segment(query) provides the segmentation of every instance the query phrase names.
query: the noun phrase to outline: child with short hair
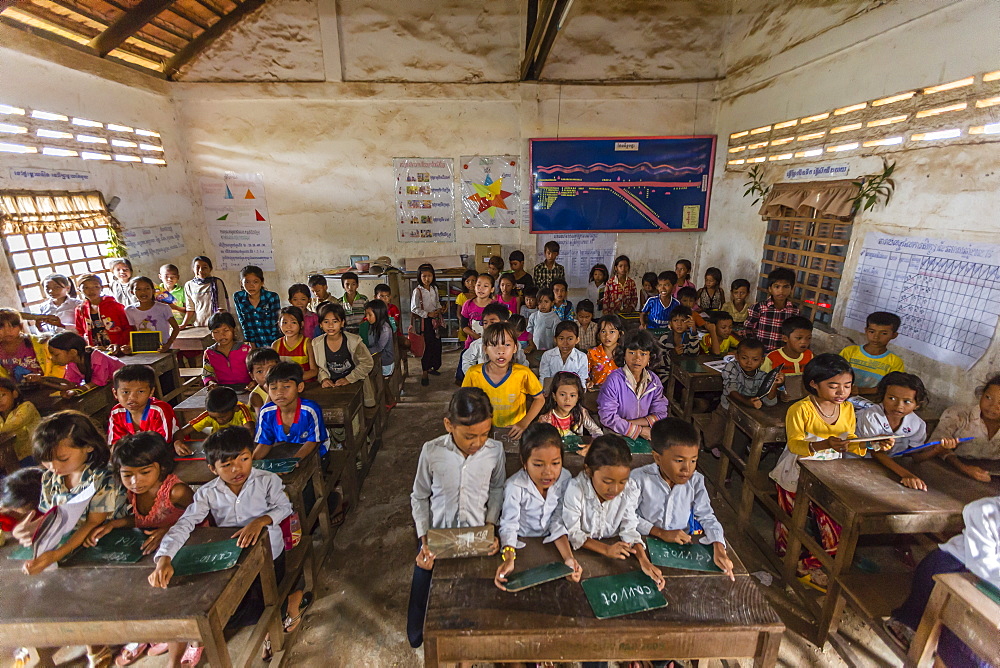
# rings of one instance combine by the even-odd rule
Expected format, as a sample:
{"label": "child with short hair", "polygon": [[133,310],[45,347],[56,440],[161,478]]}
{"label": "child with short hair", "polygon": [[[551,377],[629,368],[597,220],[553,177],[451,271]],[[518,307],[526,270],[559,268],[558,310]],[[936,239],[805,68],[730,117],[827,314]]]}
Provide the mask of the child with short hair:
{"label": "child with short hair", "polygon": [[196,256],[192,261],[193,278],[185,284],[184,288],[186,313],[182,326],[192,325],[199,327],[207,326],[212,315],[219,312],[230,312],[229,294],[224,282],[219,278],[212,275],[213,265],[211,259],[206,256]]}
{"label": "child with short hair", "polygon": [[597,344],[597,334],[598,326],[594,320],[595,310],[593,302],[588,299],[584,299],[577,303],[576,310],[576,320],[579,330],[579,341],[577,346],[582,352],[586,353]]}
{"label": "child with short hair", "polygon": [[713,562],[734,581],[733,564],[726,551],[723,528],[714,513],[705,483],[704,475],[696,470],[699,451],[699,437],[692,424],[678,418],[669,417],[656,423],[651,430],[652,463],[633,470],[630,476],[640,490],[637,510],[638,532],[671,543],[684,545],[692,543],[692,535],[687,532],[693,518],[705,533],[699,543],[713,546]]}
{"label": "child with short hair", "polygon": [[386,304],[378,299],[373,299],[367,303],[365,311],[365,319],[359,332],[372,355],[379,353],[380,357],[381,372],[383,376],[391,376],[395,367],[395,357],[394,336]]}
{"label": "child with short hair", "polygon": [[871,395],[883,376],[891,372],[905,372],[905,365],[902,359],[888,350],[888,344],[897,337],[901,321],[898,315],[887,312],[875,312],[868,315],[864,334],[867,341],[864,346],[851,345],[845,348],[840,353],[854,368],[857,379],[857,392],[862,395]]}
{"label": "child with short hair", "polygon": [[357,382],[363,382],[364,405],[369,408],[375,405],[374,390],[368,377],[374,366],[374,361],[366,345],[359,335],[346,331],[346,314],[341,303],[333,302],[321,307],[319,316],[324,335],[313,339],[311,344],[318,371],[317,379],[324,388],[345,386]]}
{"label": "child with short hair", "polygon": [[[938,457],[965,475],[982,482],[990,482],[990,473],[982,468],[962,461],[963,457],[978,459],[1000,459],[1000,373],[991,377],[974,392],[979,402],[970,405],[949,407],[943,412],[931,438],[943,442],[914,453],[914,460],[921,461]],[[958,443],[961,438],[972,438],[970,442]]]}
{"label": "child with short hair", "polygon": [[270,402],[261,409],[258,419],[255,440],[257,444],[253,452],[254,459],[265,459],[274,445],[292,444],[300,446],[293,456],[302,460],[318,449],[321,457],[326,454],[329,441],[320,405],[300,396],[305,387],[300,366],[291,362],[280,362],[269,371],[265,383]]}
{"label": "child with short hair", "polygon": [[328,283],[326,278],[321,274],[314,274],[308,277],[307,283],[312,293],[313,297],[311,303],[313,310],[318,313],[319,308],[323,303],[332,301],[334,299],[328,290]]}
{"label": "child with short hair", "polygon": [[927,441],[926,423],[915,413],[928,402],[928,394],[920,378],[914,375],[900,372],[890,372],[883,377],[878,386],[874,404],[856,413],[857,434],[861,438],[891,435],[896,440],[890,451],[873,451],[870,455],[889,471],[900,477],[900,484],[911,489],[927,491],[926,483],[895,462],[892,456],[910,448],[919,446]]}
{"label": "child with short hair", "polygon": [[501,275],[499,279],[499,285],[496,298],[496,301],[506,306],[511,314],[519,313],[521,299],[516,290],[516,283],[513,274],[507,273]]}
{"label": "child with short hair", "polygon": [[231,388],[217,385],[208,391],[205,402],[205,410],[190,421],[173,435],[173,447],[179,456],[188,456],[193,452],[185,441],[192,433],[201,433],[209,435],[229,426],[237,426],[245,428],[251,433],[255,433],[255,415],[248,406],[240,401],[237,392]]}
{"label": "child with short hair", "polygon": [[233,386],[246,386],[251,380],[246,368],[246,360],[253,346],[246,342],[239,342],[235,340],[237,328],[235,318],[229,312],[217,312],[210,317],[207,324],[214,343],[204,350],[202,379],[205,386],[219,384]]}
{"label": "child with short hair", "polygon": [[53,337],[48,341],[49,355],[52,363],[65,368],[63,378],[46,377],[44,380],[61,389],[64,397],[71,397],[81,395],[94,388],[107,386],[112,380],[113,374],[125,365],[119,358],[108,355],[100,350],[88,347],[85,340],[76,333],[64,332]]}
{"label": "child with short hair", "polygon": [[668,415],[668,405],[660,379],[646,368],[656,364],[659,357],[659,346],[650,333],[644,329],[628,333],[623,344],[615,349],[615,363],[618,368],[611,372],[603,384],[597,401],[600,422],[615,433],[632,438],[649,438],[651,425]]}
{"label": "child with short hair", "polygon": [[[519,250],[515,250],[510,253],[508,259],[510,270],[514,277],[516,290],[519,295],[523,295],[523,291],[528,287],[534,287],[534,280],[532,276],[524,270],[524,265],[525,257],[523,252]],[[516,310],[511,313],[516,314]]]}
{"label": "child with short hair", "polygon": [[522,292],[522,305],[520,309],[519,314],[528,319],[538,310],[537,306],[538,288],[532,285],[533,286],[526,286]]}
{"label": "child with short hair", "polygon": [[[456,297],[455,302],[457,312],[460,314],[465,303],[476,298],[475,287],[479,274],[475,269],[468,269],[463,273],[461,291]],[[458,336],[459,342],[465,345],[468,335],[463,327],[459,327]]]}
{"label": "child with short hair", "polygon": [[748,338],[743,340],[737,345],[735,359],[731,360],[722,370],[723,388],[719,407],[724,411],[723,416],[727,414],[731,400],[758,409],[764,406],[776,406],[778,389],[785,378],[779,371],[765,395],[758,398],[767,374],[762,368],[765,359],[763,343],[755,339]]}
{"label": "child with short hair", "polygon": [[666,338],[667,348],[673,355],[698,355],[701,351],[701,343],[699,335],[694,326],[693,313],[689,307],[682,305],[672,309],[669,318],[670,332]]}
{"label": "child with short hair", "polygon": [[111,259],[109,269],[112,279],[109,287],[112,295],[123,307],[127,307],[135,305],[135,299],[130,288],[130,282],[133,276],[134,269],[130,259],[120,257]]}
{"label": "child with short hair", "polygon": [[533,271],[534,285],[540,290],[547,288],[551,288],[554,281],[560,279],[565,280],[565,268],[557,262],[560,251],[560,246],[558,242],[551,240],[546,242],[543,248],[544,261],[536,265]]}
{"label": "child with short hair", "polygon": [[280,299],[277,293],[265,289],[263,269],[254,265],[247,265],[240,270],[242,290],[233,294],[233,301],[245,341],[257,347],[268,347],[281,336],[278,327],[279,312],[281,308]]}
{"label": "child with short hair", "polygon": [[445,309],[441,306],[434,268],[431,264],[425,263],[418,267],[418,283],[411,296],[411,312],[417,319],[413,324],[414,332],[423,336],[425,347],[424,353],[421,359],[422,376],[420,381],[422,386],[429,386],[428,374],[439,375],[442,362],[441,357],[441,342],[437,334],[437,323]]}
{"label": "child with short hair", "polygon": [[528,318],[528,331],[533,336],[529,354],[539,350],[538,358],[545,351],[553,348],[555,328],[561,321],[560,315],[553,310],[555,298],[553,292],[550,288],[539,289],[538,298],[538,310]]}
{"label": "child with short hair", "polygon": [[732,334],[734,325],[733,316],[725,311],[718,310],[705,313],[710,318],[707,323],[708,333],[701,340],[702,352],[714,355],[724,355],[736,347],[739,342]]}
{"label": "child with short hair", "polygon": [[359,276],[354,272],[348,271],[341,274],[341,282],[344,292],[340,300],[347,317],[347,330],[355,333],[364,317],[364,309],[369,297],[358,292],[359,284]]}
{"label": "child with short hair", "polygon": [[529,426],[522,438],[519,451],[522,468],[507,480],[504,489],[504,499],[499,532],[502,561],[497,570],[494,582],[499,589],[506,591],[507,578],[514,570],[517,549],[526,546],[518,537],[544,537],[543,543],[554,543],[566,565],[574,570],[568,579],[578,583],[582,576],[582,568],[573,555],[562,519],[562,498],[572,477],[563,467],[563,455],[561,437],[557,429],[549,424],[536,423]]}
{"label": "child with short hair", "polygon": [[[483,341],[481,337],[471,343],[468,349],[464,351],[460,361],[459,374],[463,380],[469,369],[476,365],[488,363],[488,359],[483,351]],[[501,322],[508,322],[511,318],[505,305],[495,302],[483,308],[482,319],[484,327]],[[514,353],[513,362],[517,364],[528,366],[528,362],[522,347],[518,345]]]}
{"label": "child with short hair", "polygon": [[159,352],[168,352],[180,331],[172,310],[168,305],[156,300],[155,296],[156,290],[153,280],[145,276],[133,278],[129,286],[135,302],[125,308],[125,314],[133,331],[155,331],[160,333],[160,343]]}
{"label": "child with short hair", "polygon": [[781,331],[783,346],[768,353],[761,368],[763,372],[768,372],[775,368],[780,368],[783,375],[786,379],[790,376],[801,375],[805,366],[813,359],[813,354],[810,349],[813,326],[812,322],[801,316],[793,316],[784,320],[781,325]]}
{"label": "child with short hair", "polygon": [[374,298],[382,301],[386,306],[390,325],[394,333],[398,334],[402,332],[402,322],[400,309],[391,301],[392,296],[390,286],[386,284],[377,284],[374,289]]}
{"label": "child with short hair", "polygon": [[755,303],[748,307],[747,317],[744,322],[745,336],[755,338],[764,343],[767,353],[782,346],[781,324],[787,318],[799,315],[799,309],[789,300],[795,283],[795,274],[790,268],[778,267],[769,273],[767,279],[768,298],[763,302]]}
{"label": "child with short hair", "polygon": [[710,267],[705,271],[704,286],[697,291],[697,307],[699,311],[704,312],[713,311],[722,309],[725,302],[725,292],[722,286],[722,274],[720,269],[716,267]]}
{"label": "child with short hair", "polygon": [[249,405],[255,415],[259,414],[260,410],[269,400],[265,387],[265,381],[268,373],[272,367],[282,361],[277,352],[270,348],[255,348],[246,357],[247,369],[255,386],[250,392]]}
{"label": "child with short hair", "polygon": [[660,329],[669,327],[670,315],[674,309],[681,304],[672,295],[677,278],[675,272],[665,271],[655,277],[656,297],[646,300],[640,315],[640,328],[649,328]]}
{"label": "child with short hair", "polygon": [[21,466],[29,466],[33,464],[31,457],[32,452],[31,439],[34,430],[41,418],[37,409],[31,401],[25,400],[16,382],[10,378],[0,378],[0,434],[13,434],[14,439],[12,445],[15,458]]}
{"label": "child with short hair", "polygon": [[[635,555],[643,572],[653,579],[658,589],[662,590],[665,581],[660,570],[649,561],[638,527],[639,487],[630,476],[632,456],[627,443],[618,434],[604,434],[594,440],[587,452],[583,469],[568,485],[563,497],[563,523],[567,530],[570,544],[577,550],[584,548],[612,559],[627,559]],[[600,540],[618,536],[619,541],[608,546]]]}
{"label": "child with short hair", "polygon": [[722,310],[728,313],[732,316],[734,325],[734,334],[738,337],[744,336],[744,323],[749,314],[750,303],[749,302],[749,296],[751,288],[749,281],[742,279],[737,279],[731,282],[730,293],[730,299],[723,304]]}
{"label": "child with short hair", "polygon": [[107,349],[109,353],[114,354],[121,348],[127,349],[130,343],[129,336],[131,328],[123,305],[109,295],[102,295],[103,280],[96,274],[84,274],[78,278],[78,287],[84,298],[77,308],[75,314],[75,327],[86,339],[89,345]]}
{"label": "child with short hair", "polygon": [[692,264],[690,260],[684,259],[680,259],[675,264],[675,272],[678,276],[678,280],[675,289],[675,297],[680,300],[679,291],[684,288],[689,287],[693,289],[696,287],[694,283],[690,281],[690,277],[692,270]]}
{"label": "child with short hair", "polygon": [[182,314],[186,311],[185,307],[186,301],[185,297],[184,286],[179,283],[179,270],[177,266],[173,264],[168,263],[160,266],[158,273],[160,284],[156,286],[156,300],[166,304],[173,310]]}
{"label": "child with short hair", "polygon": [[559,372],[564,371],[576,374],[580,379],[582,383],[586,383],[589,375],[589,368],[586,354],[576,348],[579,339],[578,332],[578,325],[572,321],[564,321],[558,323],[555,328],[554,337],[555,348],[547,350],[541,357],[539,369],[539,377],[542,382]]}
{"label": "child with short hair", "polygon": [[115,371],[113,378],[113,394],[117,402],[110,414],[108,426],[108,444],[112,446],[123,436],[143,431],[155,431],[167,439],[171,439],[177,427],[175,414],[170,404],[155,397],[156,377],[155,372],[148,365],[128,364]]}
{"label": "child with short hair", "polygon": [[305,337],[309,339],[319,335],[321,331],[319,327],[317,314],[310,309],[311,297],[311,293],[309,288],[306,284],[300,283],[296,283],[289,287],[288,292],[288,299],[289,305],[299,308],[303,314],[303,323],[302,332]]}
{"label": "child with short hair", "polygon": [[617,347],[621,344],[625,332],[623,323],[617,315],[610,314],[602,317],[598,322],[598,344],[588,351],[589,380],[587,384],[588,390],[603,385],[609,374],[619,367],[615,363]]}
{"label": "child with short hair", "polygon": [[707,323],[703,317],[696,311],[697,301],[697,291],[692,287],[687,286],[677,290],[677,298],[681,305],[692,311],[691,319],[694,327],[698,329],[706,329]]}
{"label": "child with short hair", "polygon": [[605,286],[609,277],[609,272],[606,266],[602,263],[596,263],[591,268],[588,276],[587,293],[587,298],[594,304],[595,312],[594,314],[597,319],[603,317],[603,309]]}
{"label": "child with short hair", "polygon": [[488,362],[470,368],[463,382],[463,387],[478,387],[486,393],[493,406],[493,421],[496,428],[509,428],[509,438],[518,438],[539,413],[544,403],[541,383],[528,367],[512,362],[517,348],[516,333],[510,323],[500,322],[489,326],[483,336],[483,350]]}
{"label": "child with short hair", "polygon": [[312,345],[309,338],[304,333],[304,315],[301,309],[295,306],[280,308],[279,330],[283,336],[272,342],[271,346],[279,355],[282,360],[299,364],[303,370],[303,380],[308,381],[315,379],[318,374],[317,366]]}
{"label": "child with short hair", "polygon": [[[452,395],[444,422],[446,434],[423,444],[419,457],[411,497],[411,510],[420,547],[415,564],[408,605],[407,634],[411,647],[420,647],[423,641],[423,628],[435,556],[428,547],[427,534],[430,529],[473,527],[496,524],[500,518],[505,478],[505,462],[503,444],[489,437],[493,426],[493,408],[490,399],[483,390],[475,387],[463,387]],[[499,541],[495,540],[491,554],[499,551]],[[459,499],[465,500],[459,508]]]}
{"label": "child with short hair", "polygon": [[587,410],[581,403],[585,388],[577,374],[560,370],[553,377],[545,403],[537,422],[553,425],[562,436],[573,434],[580,436],[589,435],[593,437],[602,435],[603,431]]}
{"label": "child with short hair", "polygon": [[641,281],[641,289],[639,293],[639,305],[640,312],[648,301],[657,297],[658,293],[657,286],[657,273],[652,271],[643,273]]}
{"label": "child with short hair", "polygon": [[498,256],[491,256],[488,261],[487,266],[487,271],[493,278],[495,283],[497,283],[504,269],[504,262],[502,258]]}
{"label": "child with short hair", "polygon": [[629,275],[631,265],[630,258],[626,255],[616,256],[613,266],[613,274],[605,285],[604,300],[601,311],[606,315],[613,315],[635,311],[638,299],[635,282]]}

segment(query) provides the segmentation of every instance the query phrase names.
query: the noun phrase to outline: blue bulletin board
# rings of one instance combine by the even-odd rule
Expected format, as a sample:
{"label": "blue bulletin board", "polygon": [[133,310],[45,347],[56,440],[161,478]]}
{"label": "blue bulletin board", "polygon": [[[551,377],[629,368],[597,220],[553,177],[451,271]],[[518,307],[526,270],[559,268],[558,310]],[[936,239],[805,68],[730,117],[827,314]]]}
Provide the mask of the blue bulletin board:
{"label": "blue bulletin board", "polygon": [[716,136],[707,135],[678,137],[530,139],[530,160],[532,175],[531,233],[704,231],[707,227],[714,163]]}

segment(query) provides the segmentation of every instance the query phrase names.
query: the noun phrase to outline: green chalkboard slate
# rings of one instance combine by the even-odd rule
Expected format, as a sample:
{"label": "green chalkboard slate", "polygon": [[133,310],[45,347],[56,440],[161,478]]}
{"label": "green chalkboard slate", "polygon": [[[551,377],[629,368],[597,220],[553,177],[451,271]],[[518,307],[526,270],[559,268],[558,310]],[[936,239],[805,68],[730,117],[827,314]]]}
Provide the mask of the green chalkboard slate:
{"label": "green chalkboard slate", "polygon": [[685,370],[688,374],[707,373],[711,370],[703,366],[702,363],[697,359],[689,358],[682,358],[674,360],[674,363]]}
{"label": "green chalkboard slate", "polygon": [[976,587],[995,602],[1000,605],[1000,589],[989,583],[982,580],[977,580]]}
{"label": "green chalkboard slate", "polygon": [[253,461],[253,467],[259,469],[279,474],[289,473],[296,467],[299,462],[299,458],[276,458],[272,459],[259,459]]}
{"label": "green chalkboard slate", "polygon": [[[187,546],[182,547],[172,560],[175,575],[189,575],[215,572],[232,568],[236,563],[242,551],[237,545],[237,540],[235,538],[227,540]],[[266,540],[268,536],[264,535],[260,538]]]}
{"label": "green chalkboard slate", "polygon": [[667,602],[650,577],[640,571],[635,571],[627,573],[583,580],[582,584],[586,597],[598,619],[606,619],[666,607]]}
{"label": "green chalkboard slate", "polygon": [[[29,546],[20,546],[8,553],[7,560],[14,560],[25,561],[34,558],[33,547]],[[61,546],[67,542],[72,535],[72,530],[63,536],[58,545]]]}
{"label": "green chalkboard slate", "polygon": [[136,563],[144,557],[141,547],[147,536],[142,530],[135,529],[120,528],[111,531],[99,540],[96,546],[79,550],[73,553],[64,563],[68,565],[130,563]]}
{"label": "green chalkboard slate", "polygon": [[626,441],[632,454],[651,454],[652,452],[650,441],[644,438],[634,439],[625,436],[625,441]]}
{"label": "green chalkboard slate", "polygon": [[574,434],[569,434],[562,437],[563,450],[567,452],[577,452],[583,448],[583,442],[581,436]]}
{"label": "green chalkboard slate", "polygon": [[650,560],[654,565],[689,570],[712,572],[721,572],[720,568],[714,564],[714,547],[697,543],[682,545],[666,542],[654,537],[650,536],[647,542],[648,551]]}
{"label": "green chalkboard slate", "polygon": [[563,578],[573,573],[573,569],[562,562],[554,562],[540,566],[510,574],[506,584],[507,591],[515,592],[551,581]]}

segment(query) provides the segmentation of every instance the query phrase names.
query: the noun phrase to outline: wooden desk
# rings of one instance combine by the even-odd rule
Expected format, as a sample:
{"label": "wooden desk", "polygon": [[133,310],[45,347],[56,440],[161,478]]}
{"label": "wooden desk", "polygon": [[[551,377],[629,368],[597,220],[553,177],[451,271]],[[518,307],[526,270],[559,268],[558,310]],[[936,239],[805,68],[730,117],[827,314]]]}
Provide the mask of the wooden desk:
{"label": "wooden desk", "polygon": [[0,432],[0,472],[7,474],[12,473],[20,468],[18,459],[14,449],[14,443],[16,439],[15,433],[11,432]]}
{"label": "wooden desk", "polygon": [[[439,560],[434,569],[424,632],[424,660],[428,668],[451,662],[577,661],[754,657],[756,666],[774,666],[784,626],[741,564],[735,582],[720,574],[664,568],[666,608],[601,621],[596,619],[580,585],[564,579],[515,593],[502,592],[492,583],[499,557]],[[583,550],[575,552],[587,578],[639,570],[636,560],[616,561]],[[554,545],[541,545],[541,539],[528,539],[526,548],[518,551],[517,570],[561,560]]]}
{"label": "wooden desk", "polygon": [[[723,388],[721,373],[705,366],[702,362],[717,360],[721,358],[713,355],[699,355],[695,357],[672,357],[671,362],[671,369],[669,381],[666,390],[666,396],[669,402],[670,414],[690,422],[692,418],[695,396],[697,392],[721,392]],[[681,398],[680,402],[675,401],[676,386],[680,384]]]}
{"label": "wooden desk", "polygon": [[976,577],[970,573],[950,573],[934,575],[935,585],[908,653],[907,665],[916,668],[930,668],[935,665],[934,652],[937,647],[941,627],[945,626],[980,657],[995,663],[1000,659],[1000,606],[975,586]]}
{"label": "wooden desk", "polygon": [[169,402],[179,394],[181,389],[181,380],[176,355],[173,351],[164,353],[142,353],[124,356],[120,358],[124,364],[137,364],[150,366],[156,375],[156,395],[165,401]]}
{"label": "wooden desk", "polygon": [[[59,395],[59,391],[53,388],[40,388],[26,389],[23,394],[24,398],[32,402],[43,417],[55,412],[65,410],[74,410],[79,411],[91,417],[101,418],[99,414],[115,404],[111,384],[103,387],[95,388],[81,395],[71,398],[65,398]],[[99,425],[103,428],[107,425]]]}
{"label": "wooden desk", "polygon": [[[120,645],[129,642],[199,641],[204,644],[207,661],[214,667],[250,666],[259,655],[265,634],[270,633],[273,652],[278,653],[284,640],[269,541],[265,538],[243,551],[237,567],[220,572],[174,578],[166,590],[150,587],[146,577],[153,571],[152,555],[136,563],[101,566],[70,566],[28,577],[20,571],[23,562],[6,559],[14,545],[0,549],[0,589],[5,593],[0,599],[0,637],[30,647],[56,647],[86,644]],[[266,608],[234,663],[222,629],[258,575],[261,579]],[[230,528],[199,528],[191,535],[190,544],[228,539],[234,531]]]}
{"label": "wooden desk", "polygon": [[180,330],[171,347],[172,349],[184,351],[202,351],[213,343],[211,332],[207,327],[189,327]]}
{"label": "wooden desk", "polygon": [[[831,632],[836,632],[846,596],[876,626],[880,620],[870,618],[877,613],[888,614],[870,603],[871,599],[885,596],[879,590],[886,586],[886,575],[880,573],[869,575],[849,573],[859,538],[866,534],[956,533],[963,528],[962,510],[967,503],[980,498],[1000,494],[1000,481],[981,483],[961,475],[935,460],[919,463],[903,457],[901,464],[927,483],[928,491],[911,490],[899,484],[897,477],[872,459],[843,459],[826,461],[800,460],[800,475],[793,514],[788,522],[789,538],[783,568],[786,583],[802,592],[806,591],[796,578],[796,567],[802,546],[819,559],[829,574],[828,593],[821,608],[810,595],[801,597],[817,616],[818,625],[816,643],[821,647]],[[831,558],[805,530],[809,501],[823,508],[843,528],[835,559]]]}
{"label": "wooden desk", "polygon": [[323,410],[323,418],[326,425],[343,428],[345,433],[343,448],[330,450],[328,455],[327,474],[327,488],[332,490],[337,481],[341,481],[346,498],[351,502],[352,507],[356,506],[360,492],[361,479],[355,464],[367,432],[363,395],[363,382],[333,388],[322,388],[315,384],[307,387],[302,396],[319,404]]}

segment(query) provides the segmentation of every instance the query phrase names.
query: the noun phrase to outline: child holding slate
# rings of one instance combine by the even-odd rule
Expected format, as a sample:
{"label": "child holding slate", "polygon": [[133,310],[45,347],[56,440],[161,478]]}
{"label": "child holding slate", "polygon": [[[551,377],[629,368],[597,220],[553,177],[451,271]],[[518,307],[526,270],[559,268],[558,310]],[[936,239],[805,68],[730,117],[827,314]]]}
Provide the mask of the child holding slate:
{"label": "child holding slate", "polygon": [[[420,647],[423,642],[423,628],[435,556],[428,547],[427,534],[430,529],[472,527],[495,525],[500,516],[505,478],[504,450],[501,442],[488,438],[493,426],[493,407],[487,394],[478,388],[463,387],[452,395],[444,422],[447,434],[425,443],[420,453],[411,498],[411,507],[420,549],[416,558],[408,606],[407,634],[411,647]],[[499,551],[499,542],[495,539],[491,554]]]}
{"label": "child holding slate", "polygon": [[[594,440],[586,454],[584,470],[569,483],[563,498],[563,523],[567,530],[570,543],[574,549],[584,548],[613,559],[626,559],[635,555],[643,572],[653,580],[661,591],[665,582],[660,570],[649,561],[638,527],[639,486],[630,477],[632,455],[626,442],[618,435],[606,434]],[[600,540],[619,537],[618,542],[608,545]]]}
{"label": "child holding slate", "polygon": [[908,488],[926,491],[927,487],[925,482],[895,462],[892,456],[925,443],[927,439],[926,424],[915,412],[928,402],[928,394],[920,378],[914,375],[900,372],[890,372],[884,376],[877,387],[875,399],[877,403],[859,412],[856,417],[858,436],[862,438],[889,435],[895,438],[895,445],[888,451],[873,451],[870,455],[887,469],[900,477],[900,484]]}
{"label": "child holding slate", "polygon": [[544,537],[544,543],[554,542],[565,564],[574,571],[569,579],[578,583],[582,575],[582,568],[573,555],[562,519],[562,497],[572,477],[563,467],[563,455],[561,437],[557,429],[551,425],[535,423],[528,428],[521,440],[520,455],[523,468],[506,481],[504,492],[504,500],[499,532],[502,561],[496,572],[495,583],[500,590],[506,590],[505,583],[515,567],[516,550],[525,546],[517,537]]}
{"label": "child holding slate", "polygon": [[156,381],[155,372],[149,366],[132,364],[124,366],[113,374],[113,393],[117,403],[111,412],[108,428],[108,444],[113,445],[123,436],[143,431],[155,431],[167,439],[171,439],[176,429],[176,418],[172,407],[168,403],[153,397]]}
{"label": "child holding slate", "polygon": [[632,438],[648,438],[651,426],[658,420],[668,416],[668,405],[660,379],[646,368],[655,364],[659,354],[659,346],[650,333],[644,329],[630,333],[622,346],[616,349],[615,364],[619,367],[610,374],[602,386],[597,402],[600,422],[614,432]]}
{"label": "child holding slate", "polygon": [[229,426],[237,426],[245,428],[251,433],[255,433],[255,417],[253,411],[245,404],[239,401],[236,391],[226,386],[216,386],[208,391],[205,402],[205,411],[193,418],[173,436],[173,447],[179,456],[189,456],[193,450],[184,442],[188,436],[194,433],[203,433],[209,435]]}
{"label": "child holding slate", "polygon": [[962,461],[962,457],[989,459],[1000,459],[1000,373],[988,379],[986,384],[976,389],[977,403],[965,406],[951,406],[944,411],[931,439],[940,443],[915,453],[914,458],[918,461],[939,457],[967,476],[983,482],[990,482],[990,474],[982,468]]}
{"label": "child holding slate", "polygon": [[715,516],[705,484],[704,475],[696,470],[699,448],[698,435],[692,425],[678,418],[669,417],[653,425],[650,439],[654,463],[633,470],[630,477],[639,487],[638,518],[638,530],[640,534],[656,537],[666,542],[686,545],[693,541],[688,531],[692,517],[704,531],[703,544],[713,546],[713,562],[734,581],[733,565],[726,551],[722,525]]}

